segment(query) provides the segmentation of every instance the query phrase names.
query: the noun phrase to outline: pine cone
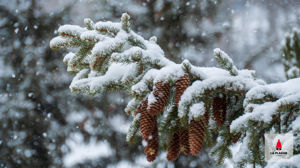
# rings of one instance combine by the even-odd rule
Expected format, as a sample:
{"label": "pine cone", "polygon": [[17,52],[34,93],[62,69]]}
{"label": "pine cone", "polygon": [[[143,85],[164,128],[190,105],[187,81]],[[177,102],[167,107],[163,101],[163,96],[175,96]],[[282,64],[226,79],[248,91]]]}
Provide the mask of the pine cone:
{"label": "pine cone", "polygon": [[186,89],[188,86],[189,88],[190,83],[190,79],[188,74],[185,74],[179,78],[176,82],[175,84],[176,86],[175,101],[177,107],[182,95]]}
{"label": "pine cone", "polygon": [[241,136],[241,134],[236,134],[238,135],[234,135],[232,138],[232,141],[234,144],[237,143]]}
{"label": "pine cone", "polygon": [[157,101],[151,104],[150,105],[149,110],[148,108],[148,113],[153,116],[155,116],[159,114],[165,107],[168,103],[168,100],[170,92],[170,87],[168,83],[159,82],[155,83],[155,87],[153,91],[153,94]]}
{"label": "pine cone", "polygon": [[137,108],[136,110],[136,114],[141,113],[144,111],[146,112],[147,110],[148,103],[148,99],[147,98],[143,100]]}
{"label": "pine cone", "polygon": [[143,139],[147,139],[151,134],[153,131],[153,130],[156,126],[156,117],[151,116],[148,112],[143,110],[142,112],[141,110],[141,114],[139,122],[140,122],[140,128],[141,134]]}
{"label": "pine cone", "polygon": [[144,147],[144,152],[146,156],[148,161],[150,162],[154,161],[156,157],[158,154],[159,145],[158,136],[158,131],[156,119],[154,123],[155,125],[152,132],[150,136],[148,136],[146,140],[147,142],[147,144],[145,148]]}
{"label": "pine cone", "polygon": [[205,119],[203,115],[202,117],[200,117],[199,121],[191,120],[190,124],[189,133],[189,140],[190,152],[193,156],[194,155],[198,154],[201,150],[203,143],[205,135],[205,126],[206,128]]}
{"label": "pine cone", "polygon": [[189,142],[189,133],[187,129],[181,129],[179,133],[180,149],[180,151],[184,153],[186,155],[188,155],[190,153]]}
{"label": "pine cone", "polygon": [[206,103],[205,107],[205,111],[204,116],[206,126],[209,122],[209,111],[210,109],[208,105]]}
{"label": "pine cone", "polygon": [[225,122],[226,114],[226,110],[227,106],[226,101],[226,96],[225,94],[222,98],[218,97],[214,98],[213,101],[212,105],[213,109],[213,121],[214,119],[217,123],[219,127],[221,125]]}
{"label": "pine cone", "polygon": [[167,156],[167,160],[172,161],[176,160],[179,155],[180,149],[180,141],[179,136],[177,132],[176,131],[173,135],[171,142],[168,149]]}

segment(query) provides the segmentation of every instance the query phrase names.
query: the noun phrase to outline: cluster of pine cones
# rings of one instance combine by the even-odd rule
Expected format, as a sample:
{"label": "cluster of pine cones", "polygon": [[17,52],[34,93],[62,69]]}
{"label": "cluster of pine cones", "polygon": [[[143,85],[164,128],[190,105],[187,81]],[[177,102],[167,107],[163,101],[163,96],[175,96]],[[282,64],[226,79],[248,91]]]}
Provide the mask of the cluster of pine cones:
{"label": "cluster of pine cones", "polygon": [[[144,148],[144,152],[149,162],[154,161],[158,154],[159,144],[157,122],[157,115],[162,112],[168,103],[171,87],[169,84],[161,82],[157,82],[153,91],[153,94],[156,100],[156,101],[148,106],[148,98],[146,97],[141,103],[136,110],[136,114],[140,113],[140,129],[142,137],[147,143]],[[167,158],[170,161],[176,160],[181,152],[187,155],[191,154],[196,155],[200,152],[202,147],[205,135],[205,130],[209,120],[209,110],[206,110],[205,114],[196,120],[194,119],[190,121],[188,128],[179,128],[174,132],[171,140],[168,145]],[[219,126],[223,124],[225,120],[226,112],[226,97],[224,96],[222,97],[217,97],[213,99],[213,118]],[[188,74],[185,74],[176,81],[175,85],[176,89],[175,96],[175,102],[177,107],[182,95],[186,88],[190,86],[190,79]]]}

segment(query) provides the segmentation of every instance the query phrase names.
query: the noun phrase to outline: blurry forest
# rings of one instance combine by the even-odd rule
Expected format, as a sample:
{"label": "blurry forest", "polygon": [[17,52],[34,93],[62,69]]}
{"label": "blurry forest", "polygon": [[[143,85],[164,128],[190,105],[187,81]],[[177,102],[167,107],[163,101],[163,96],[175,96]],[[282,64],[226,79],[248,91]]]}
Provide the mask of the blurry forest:
{"label": "blurry forest", "polygon": [[205,66],[211,66],[216,64],[212,58],[214,48],[218,47],[230,54],[238,67],[256,70],[259,77],[269,82],[285,81],[284,68],[280,61],[282,44],[286,33],[291,32],[293,28],[299,28],[300,22],[300,1],[294,0],[195,0],[186,1],[174,0],[125,0],[121,1],[111,0],[98,0],[64,1],[54,0],[48,1],[26,0],[0,0],[0,124],[0,167],[12,168],[17,167],[141,167],[149,166],[158,167],[214,167],[215,163],[204,148],[199,155],[194,157],[181,156],[174,162],[166,162],[164,153],[153,163],[146,162],[141,141],[132,145],[127,144],[125,139],[130,119],[123,111],[128,101],[124,93],[106,93],[95,97],[72,94],[68,88],[73,75],[68,74],[62,60],[62,52],[52,51],[49,47],[49,42],[58,27],[63,24],[78,24],[83,25],[83,18],[90,18],[95,21],[102,20],[117,21],[124,12],[128,12],[134,21],[133,29],[147,39],[153,35],[157,36],[159,44],[165,52],[166,57],[176,62],[180,62],[184,59],[189,59],[194,65]]}

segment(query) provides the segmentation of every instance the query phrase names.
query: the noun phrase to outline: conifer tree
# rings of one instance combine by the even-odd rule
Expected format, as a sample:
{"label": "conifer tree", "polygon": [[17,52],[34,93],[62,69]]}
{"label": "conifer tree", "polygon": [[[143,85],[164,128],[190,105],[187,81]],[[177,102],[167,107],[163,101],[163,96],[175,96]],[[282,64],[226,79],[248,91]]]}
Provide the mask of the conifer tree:
{"label": "conifer tree", "polygon": [[[139,129],[145,142],[144,151],[148,161],[153,161],[158,154],[158,150],[168,150],[167,160],[176,160],[180,153],[197,155],[205,143],[213,148],[211,152],[216,159],[217,164],[222,164],[225,158],[233,158],[237,166],[241,167],[247,164],[264,166],[263,155],[263,134],[270,131],[274,128],[281,132],[292,131],[290,125],[295,121],[299,111],[299,78],[293,79],[283,83],[271,84],[267,85],[264,81],[256,79],[254,70],[239,70],[228,55],[219,49],[214,49],[214,55],[221,68],[211,67],[198,67],[191,64],[188,60],[184,60],[181,64],[177,64],[166,58],[163,51],[156,43],[156,36],[146,40],[131,30],[129,21],[130,17],[127,13],[122,15],[120,23],[100,22],[95,23],[89,19],[84,19],[85,27],[70,25],[61,26],[58,30],[58,36],[51,40],[50,47],[54,49],[65,48],[79,48],[76,53],[69,52],[64,59],[68,71],[76,74],[70,86],[71,91],[80,93],[93,95],[110,90],[126,90],[132,98],[124,111],[134,118],[127,135],[127,141],[131,142],[137,134]],[[243,155],[238,157],[232,154],[229,147],[238,141],[242,143],[241,151]],[[217,141],[211,144],[211,136],[218,136]],[[272,121],[287,121],[278,125]],[[278,89],[282,89],[279,95],[273,92]],[[251,152],[244,152],[247,147]],[[290,90],[284,87],[293,86]],[[183,129],[187,133],[180,133]]]}
{"label": "conifer tree", "polygon": [[[120,132],[115,128],[110,119],[116,117],[124,118],[116,112],[123,110],[124,103],[117,103],[113,100],[115,95],[102,94],[101,100],[92,98],[88,96],[77,95],[69,93],[66,86],[70,79],[65,74],[63,65],[59,63],[61,58],[58,56],[62,53],[49,50],[47,43],[56,26],[71,20],[68,13],[71,7],[61,8],[57,11],[52,12],[44,11],[47,4],[52,2],[12,0],[13,1],[5,0],[0,2],[1,24],[0,26],[1,42],[0,48],[1,52],[0,62],[1,66],[4,65],[1,70],[6,71],[0,77],[0,84],[3,91],[0,95],[5,98],[0,100],[1,124],[1,132],[0,145],[1,149],[0,154],[0,165],[18,167],[21,163],[24,167],[29,166],[59,167],[63,164],[67,165],[64,159],[72,150],[69,142],[79,135],[83,137],[83,144],[88,143],[95,138],[99,141],[107,141],[113,151],[113,156],[107,157],[101,157],[95,160],[87,160],[81,163],[74,163],[71,167],[89,166],[87,165],[106,167],[109,165],[113,165],[125,160],[133,163],[144,150],[135,143],[138,139],[134,138],[130,139],[132,145],[128,146],[124,141],[124,132]],[[159,17],[155,16],[155,21],[146,23],[144,21],[137,25],[139,26],[159,25],[166,30],[169,28],[160,22]],[[169,5],[160,12],[165,16],[171,14],[172,11]],[[147,15],[148,20],[153,19],[152,12],[156,13],[152,4]],[[163,20],[175,26],[177,24],[172,21],[172,17],[167,17]],[[194,14],[195,9],[192,11],[185,9],[182,14]],[[91,128],[98,128],[100,124],[102,129],[107,130],[107,132],[96,129],[91,130]],[[180,19],[175,19],[182,24],[185,19],[181,17]],[[187,40],[190,38],[183,34],[182,39]],[[181,8],[187,8],[184,3],[180,3]],[[74,116],[82,116],[74,121]],[[19,142],[11,145],[6,142]],[[117,150],[126,147],[128,150]],[[173,7],[178,4],[171,2]],[[109,11],[118,16],[120,14]],[[189,163],[179,164],[184,166]],[[172,37],[170,32],[168,39]],[[138,121],[138,115],[134,118]],[[12,155],[6,155],[9,151]],[[171,3],[165,1],[166,5]],[[147,1],[150,5],[153,2]],[[138,127],[131,127],[133,130]],[[129,154],[134,152],[134,156]],[[203,162],[197,162],[198,165]],[[163,45],[167,45],[165,41]],[[134,137],[129,135],[126,137]],[[26,139],[22,139],[25,135]],[[159,161],[167,163],[163,160]]]}

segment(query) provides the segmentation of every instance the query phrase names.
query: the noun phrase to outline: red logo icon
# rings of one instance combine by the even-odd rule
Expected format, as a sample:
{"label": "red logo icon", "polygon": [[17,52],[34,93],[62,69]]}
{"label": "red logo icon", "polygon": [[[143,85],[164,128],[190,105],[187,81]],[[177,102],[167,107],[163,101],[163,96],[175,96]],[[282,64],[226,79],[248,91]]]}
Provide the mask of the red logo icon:
{"label": "red logo icon", "polygon": [[276,150],[281,150],[282,148],[282,146],[280,141],[279,138],[276,146]]}

